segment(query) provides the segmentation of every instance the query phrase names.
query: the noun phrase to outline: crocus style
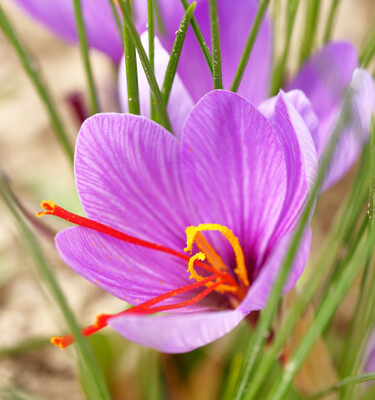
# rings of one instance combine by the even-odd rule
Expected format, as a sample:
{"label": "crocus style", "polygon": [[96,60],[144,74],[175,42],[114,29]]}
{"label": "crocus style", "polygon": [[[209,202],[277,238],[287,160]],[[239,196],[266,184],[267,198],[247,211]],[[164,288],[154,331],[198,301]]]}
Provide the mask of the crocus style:
{"label": "crocus style", "polygon": [[[221,337],[232,329],[252,311],[263,308],[288,246],[291,236],[307,198],[317,170],[316,152],[309,130],[287,96],[282,93],[277,97],[271,123],[244,97],[225,91],[216,91],[208,94],[193,108],[184,125],[180,140],[155,123],[143,117],[124,114],[98,114],[87,120],[82,127],[77,142],[75,160],[76,183],[81,202],[88,219],[72,215],[51,202],[42,203],[46,213],[56,215],[82,226],[66,229],[56,236],[56,245],[64,262],[80,275],[117,297],[136,306],[121,314],[99,316],[95,324],[82,330],[86,336],[108,325],[130,340],[166,352],[176,353],[189,351]],[[310,231],[307,227],[285,289],[289,290],[296,282],[304,269],[310,246]],[[54,338],[55,343],[64,347],[72,342],[72,336]],[[156,312],[170,312],[166,315],[149,316]]]}

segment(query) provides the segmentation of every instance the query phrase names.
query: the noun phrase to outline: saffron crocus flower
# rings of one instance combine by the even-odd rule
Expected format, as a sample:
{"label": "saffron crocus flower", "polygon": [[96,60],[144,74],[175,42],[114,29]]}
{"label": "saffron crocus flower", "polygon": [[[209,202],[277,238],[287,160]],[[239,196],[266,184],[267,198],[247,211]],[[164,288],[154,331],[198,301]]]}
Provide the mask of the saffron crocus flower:
{"label": "saffron crocus flower", "polygon": [[[296,89],[302,90],[311,103],[313,112],[317,115],[313,118],[315,126],[309,126],[314,138],[319,158],[322,154],[342,105],[344,97],[358,64],[357,50],[349,42],[335,42],[328,44],[308,59],[294,79],[285,86],[288,91]],[[199,99],[213,88],[213,81],[197,41],[189,27],[177,72],[176,83],[168,108],[173,129],[181,134],[182,125],[191,108]],[[221,36],[223,83],[225,88],[229,89],[242,53],[246,39],[258,7],[257,0],[235,0],[237,1],[218,0],[218,5]],[[272,68],[272,28],[270,19],[266,16],[259,33],[238,93],[258,105],[267,98]],[[81,0],[89,39],[92,46],[107,53],[117,62],[121,57],[123,49],[120,38],[116,29],[110,5],[108,0],[97,0],[94,4],[86,0]],[[71,2],[60,0],[54,3],[53,8],[48,0],[14,0],[35,18],[66,39],[76,39],[74,14]],[[156,75],[159,83],[162,84],[170,51],[183,14],[183,8],[178,0],[160,0],[158,3],[164,24],[164,33],[158,32],[160,42],[156,42]],[[340,150],[336,155],[324,183],[323,190],[327,189],[339,180],[353,164],[357,158],[362,144],[357,137],[362,137],[362,142],[368,138],[369,122],[361,125],[355,125],[340,143]],[[194,14],[205,38],[206,43],[210,43],[210,32],[207,0],[198,0]],[[147,12],[147,0],[134,1],[134,19],[139,32],[146,30]],[[139,63],[141,114],[149,117],[149,86]],[[122,62],[118,88],[123,111],[127,111],[127,91]],[[367,107],[361,111],[363,120],[369,121]],[[302,97],[298,95],[297,104],[301,101]],[[369,97],[364,91],[363,97]]]}
{"label": "saffron crocus flower", "polygon": [[[81,202],[88,219],[71,214],[51,202],[41,203],[46,211],[40,214],[53,214],[81,226],[66,229],[56,236],[56,246],[64,262],[80,275],[117,297],[136,306],[118,315],[99,315],[95,324],[84,329],[82,334],[89,335],[108,325],[130,340],[166,352],[186,352],[211,342],[229,332],[252,311],[263,308],[285,255],[290,239],[306,200],[317,170],[316,152],[309,130],[287,96],[282,93],[277,97],[270,122],[247,100],[236,94],[224,91],[215,91],[208,94],[193,108],[186,121],[180,138],[176,138],[159,125],[143,117],[125,114],[96,114],[83,124],[78,137],[75,158],[76,185]],[[309,252],[311,231],[307,228],[284,291],[293,287],[303,271]],[[73,341],[72,335],[54,338],[55,344],[65,347]],[[168,315],[146,315],[161,312]]]}

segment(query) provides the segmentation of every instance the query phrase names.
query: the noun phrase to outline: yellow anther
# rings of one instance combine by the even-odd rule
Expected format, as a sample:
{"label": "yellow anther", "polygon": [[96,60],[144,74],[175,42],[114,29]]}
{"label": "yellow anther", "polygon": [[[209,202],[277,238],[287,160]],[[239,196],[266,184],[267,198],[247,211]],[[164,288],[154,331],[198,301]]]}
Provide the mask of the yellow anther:
{"label": "yellow anther", "polygon": [[227,267],[221,258],[205,238],[200,232],[197,232],[194,240],[200,251],[204,253],[208,262],[217,270],[220,271],[226,271]]}
{"label": "yellow anther", "polygon": [[200,281],[204,279],[204,278],[199,275],[198,274],[195,270],[194,268],[194,264],[195,260],[205,261],[205,254],[201,252],[199,252],[197,253],[191,257],[188,263],[188,272],[191,272],[190,279],[195,279],[196,281]]}
{"label": "yellow anther", "polygon": [[[197,273],[194,268],[194,262],[197,260],[204,261],[206,257],[204,253],[200,252],[198,252],[190,258],[188,265],[188,270],[191,274],[189,279],[195,279],[197,282],[203,280],[204,278]],[[220,293],[231,292],[236,292],[238,289],[238,287],[231,286],[226,284],[221,284],[215,288],[216,291]],[[209,282],[204,285],[208,287],[214,284],[212,283],[214,282]],[[221,279],[222,278],[218,278],[218,283]]]}
{"label": "yellow anther", "polygon": [[245,264],[244,255],[238,239],[229,228],[218,224],[201,224],[196,227],[194,226],[190,226],[186,228],[187,246],[184,250],[186,252],[192,252],[193,243],[197,234],[202,231],[219,231],[224,235],[231,245],[234,251],[237,265],[234,271],[238,277],[239,280],[245,284],[245,286],[249,286],[249,282],[246,268]]}

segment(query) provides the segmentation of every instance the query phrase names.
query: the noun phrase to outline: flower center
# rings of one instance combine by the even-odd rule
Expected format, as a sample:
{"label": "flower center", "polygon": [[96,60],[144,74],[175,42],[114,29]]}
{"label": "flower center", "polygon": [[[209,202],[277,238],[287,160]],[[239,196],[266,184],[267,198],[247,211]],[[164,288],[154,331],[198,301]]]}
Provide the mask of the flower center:
{"label": "flower center", "polygon": [[[188,272],[190,272],[190,278],[195,279],[195,283],[178,288],[163,294],[117,314],[102,314],[98,316],[95,323],[81,330],[83,336],[88,336],[107,326],[109,319],[125,314],[150,314],[178,309],[193,305],[215,291],[221,294],[225,293],[239,302],[245,297],[245,289],[249,286],[249,282],[242,249],[237,238],[229,228],[218,224],[202,224],[196,227],[190,226],[186,228],[187,244],[185,252],[192,252],[194,242],[200,251],[194,255],[190,256],[164,246],[136,238],[100,223],[72,213],[54,204],[50,199],[48,202],[44,201],[40,204],[44,211],[37,213],[38,217],[48,214],[54,215],[73,223],[105,234],[126,242],[169,254],[184,260],[188,265]],[[227,272],[228,268],[220,257],[202,234],[203,231],[218,231],[222,233],[231,245],[234,251],[237,265],[234,271],[238,281]],[[203,291],[187,300],[167,305],[159,304],[175,296],[204,287]],[[52,338],[51,342],[64,349],[74,342],[73,334]],[[204,273],[210,276],[202,276],[196,271],[195,267]],[[204,262],[207,258],[208,263]]]}

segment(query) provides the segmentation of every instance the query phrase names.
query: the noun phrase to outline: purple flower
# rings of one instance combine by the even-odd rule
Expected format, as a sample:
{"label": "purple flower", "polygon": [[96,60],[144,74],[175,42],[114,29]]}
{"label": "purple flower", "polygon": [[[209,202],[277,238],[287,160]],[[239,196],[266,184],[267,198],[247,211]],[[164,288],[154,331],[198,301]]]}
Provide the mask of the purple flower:
{"label": "purple flower", "polygon": [[[357,50],[348,42],[336,42],[327,44],[307,61],[293,80],[285,86],[288,91],[298,89],[303,91],[308,101],[299,94],[291,98],[299,111],[309,110],[307,122],[312,134],[319,158],[322,154],[342,105],[344,97],[358,64]],[[177,72],[176,80],[168,106],[168,110],[174,131],[177,136],[181,135],[183,123],[194,104],[213,88],[213,81],[197,41],[189,27]],[[258,5],[257,0],[238,0],[234,1],[218,0],[221,35],[223,82],[225,88],[229,89],[242,53],[249,30],[256,13]],[[238,92],[257,106],[268,97],[272,66],[272,28],[270,19],[266,16],[258,35],[250,60]],[[108,0],[96,0],[94,8],[91,1],[81,0],[89,40],[92,46],[110,55],[117,63],[120,59],[123,49]],[[72,2],[61,0],[52,3],[48,0],[14,0],[35,18],[66,39],[76,40],[75,20]],[[349,128],[344,140],[342,140],[324,184],[324,191],[339,180],[353,164],[357,158],[363,141],[367,140],[370,120],[366,109],[359,110],[365,123]],[[156,76],[160,85],[162,84],[169,56],[178,27],[183,15],[182,5],[176,0],[159,0],[159,5],[164,25],[164,33],[158,32],[160,40],[156,42]],[[207,0],[199,0],[194,13],[206,42],[210,44],[210,32]],[[139,32],[146,30],[147,16],[147,0],[137,0],[133,5],[135,22]],[[149,86],[139,63],[141,114],[149,117]],[[120,64],[119,93],[123,111],[127,111],[127,93],[123,63]],[[371,94],[363,93],[362,97],[372,99]],[[363,88],[367,92],[371,89]]]}
{"label": "purple flower", "polygon": [[[51,202],[42,204],[48,214],[54,214],[82,226],[66,229],[56,236],[56,245],[64,262],[80,275],[117,297],[136,306],[124,313],[100,316],[95,324],[82,331],[86,336],[108,324],[128,339],[164,352],[185,352],[206,344],[226,334],[252,311],[263,308],[288,246],[291,236],[307,198],[317,170],[316,152],[309,130],[285,93],[278,94],[270,122],[248,101],[239,95],[224,91],[215,91],[208,94],[193,108],[184,125],[181,138],[177,139],[157,124],[143,117],[125,114],[97,114],[83,124],[77,141],[75,161],[76,185],[81,202],[88,219],[72,215]],[[311,234],[307,228],[285,289],[289,290],[300,277],[308,257]],[[192,258],[182,252],[186,245],[185,229],[188,235],[188,247],[194,242]],[[64,347],[72,341],[70,335],[54,339],[55,343]],[[170,312],[160,316],[143,315],[157,311]],[[194,227],[203,231],[193,240]]]}

